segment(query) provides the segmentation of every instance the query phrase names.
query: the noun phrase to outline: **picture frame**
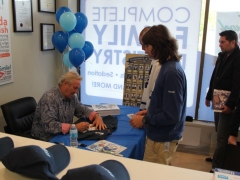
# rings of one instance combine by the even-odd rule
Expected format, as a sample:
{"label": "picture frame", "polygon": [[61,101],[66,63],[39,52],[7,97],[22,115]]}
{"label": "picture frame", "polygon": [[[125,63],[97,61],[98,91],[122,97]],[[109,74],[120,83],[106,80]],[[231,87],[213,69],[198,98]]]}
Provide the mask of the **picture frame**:
{"label": "picture frame", "polygon": [[51,13],[55,14],[56,12],[56,0],[38,0],[38,12]]}
{"label": "picture frame", "polygon": [[55,48],[53,44],[52,43],[52,35],[54,34],[55,30],[55,24],[40,23],[41,40],[41,51],[55,50]]}
{"label": "picture frame", "polygon": [[32,7],[32,0],[26,0],[22,1],[16,0],[12,0],[13,16],[13,20],[14,32],[33,32],[33,24]]}

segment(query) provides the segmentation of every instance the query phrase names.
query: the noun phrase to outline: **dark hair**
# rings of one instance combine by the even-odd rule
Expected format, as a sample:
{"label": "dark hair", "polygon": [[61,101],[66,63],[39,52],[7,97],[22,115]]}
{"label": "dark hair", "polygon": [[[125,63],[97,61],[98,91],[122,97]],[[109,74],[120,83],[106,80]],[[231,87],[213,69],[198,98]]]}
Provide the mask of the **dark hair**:
{"label": "dark hair", "polygon": [[219,34],[222,38],[222,36],[226,37],[226,40],[231,41],[235,40],[235,45],[239,44],[238,43],[238,37],[236,32],[232,30],[225,30],[227,31],[223,31],[220,33]]}
{"label": "dark hair", "polygon": [[147,26],[143,28],[139,35],[140,37],[144,35],[151,27],[152,26]]}
{"label": "dark hair", "polygon": [[153,48],[151,53],[154,59],[158,59],[160,64],[164,64],[168,59],[170,55],[170,58],[175,60],[176,61],[180,61],[180,60],[182,56],[180,54],[179,56],[178,49],[177,40],[171,36],[171,35],[167,27],[163,25],[154,25],[156,26],[152,26],[144,35],[142,39],[142,41],[144,44],[145,45],[152,45]]}

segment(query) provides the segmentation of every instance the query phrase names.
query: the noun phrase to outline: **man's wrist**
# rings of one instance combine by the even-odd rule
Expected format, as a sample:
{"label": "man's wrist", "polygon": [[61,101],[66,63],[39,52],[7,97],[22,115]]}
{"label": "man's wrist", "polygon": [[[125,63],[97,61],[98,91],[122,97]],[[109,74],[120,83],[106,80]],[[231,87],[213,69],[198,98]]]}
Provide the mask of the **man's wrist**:
{"label": "man's wrist", "polygon": [[99,113],[96,113],[93,118],[93,122],[98,116],[101,117]]}

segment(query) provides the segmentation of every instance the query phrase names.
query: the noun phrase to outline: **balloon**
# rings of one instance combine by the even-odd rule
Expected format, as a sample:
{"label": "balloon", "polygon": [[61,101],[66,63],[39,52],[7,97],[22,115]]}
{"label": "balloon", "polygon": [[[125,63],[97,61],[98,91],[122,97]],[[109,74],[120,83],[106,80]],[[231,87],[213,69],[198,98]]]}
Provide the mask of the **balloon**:
{"label": "balloon", "polygon": [[71,31],[75,28],[76,24],[76,18],[74,14],[70,12],[67,12],[63,13],[60,17],[59,21],[60,25],[62,28],[63,29],[66,31]]}
{"label": "balloon", "polygon": [[63,57],[63,61],[66,66],[70,68],[74,67],[73,66],[70,61],[69,56],[70,51],[68,51],[64,53]]}
{"label": "balloon", "polygon": [[82,33],[87,26],[88,22],[88,20],[86,16],[84,16],[86,15],[80,12],[79,12],[75,13],[75,14],[77,21],[77,23],[75,29],[77,32]]}
{"label": "balloon", "polygon": [[71,50],[69,54],[69,58],[72,65],[77,68],[82,64],[85,59],[85,54],[82,49],[78,48],[75,48]]}
{"label": "balloon", "polygon": [[82,34],[78,33],[74,33],[69,37],[68,42],[69,46],[73,49],[74,48],[82,48],[84,46],[85,42],[85,40]]}
{"label": "balloon", "polygon": [[55,32],[52,36],[52,42],[55,48],[61,53],[64,51],[67,46],[68,42],[68,35],[62,31],[59,31]]}
{"label": "balloon", "polygon": [[71,12],[71,10],[67,7],[63,6],[59,8],[56,13],[56,19],[59,24],[59,22],[60,16],[65,12]]}
{"label": "balloon", "polygon": [[77,33],[77,31],[73,30],[68,32],[66,33],[68,33],[68,37],[70,37],[73,33]]}
{"label": "balloon", "polygon": [[85,55],[85,60],[87,60],[92,54],[94,50],[94,48],[91,42],[87,41],[85,41],[85,43],[82,49],[84,51]]}

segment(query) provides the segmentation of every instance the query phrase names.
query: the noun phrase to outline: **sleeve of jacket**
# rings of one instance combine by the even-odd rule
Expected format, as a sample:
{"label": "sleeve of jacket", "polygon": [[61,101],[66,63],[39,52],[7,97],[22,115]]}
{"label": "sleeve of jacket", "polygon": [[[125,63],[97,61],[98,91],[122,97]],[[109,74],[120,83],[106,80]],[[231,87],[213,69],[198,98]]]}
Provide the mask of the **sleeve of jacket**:
{"label": "sleeve of jacket", "polygon": [[166,126],[176,124],[180,119],[182,111],[182,109],[184,105],[184,95],[186,90],[184,86],[186,85],[183,79],[185,77],[180,76],[180,75],[173,72],[169,72],[166,74],[165,81],[166,83],[162,86],[164,86],[163,99],[163,110],[151,115],[146,116],[147,119],[151,119],[150,123],[151,125],[160,126]]}
{"label": "sleeve of jacket", "polygon": [[39,107],[41,112],[41,121],[43,128],[46,133],[57,134],[61,132],[62,132],[62,127],[61,122],[58,121],[58,112],[59,108],[58,108],[57,104],[52,96],[45,94],[41,99],[39,103],[40,103]]}
{"label": "sleeve of jacket", "polygon": [[238,135],[238,131],[240,123],[240,95],[238,101],[238,102],[236,106],[236,108],[233,113],[231,127],[230,131],[230,135],[237,137]]}
{"label": "sleeve of jacket", "polygon": [[234,64],[233,65],[233,85],[230,96],[229,97],[225,105],[232,109],[232,111],[235,107],[239,96],[240,84],[240,55],[238,55],[238,56],[235,60]]}
{"label": "sleeve of jacket", "polygon": [[84,117],[89,117],[89,115],[94,111],[92,110],[91,110],[87,107],[85,106],[81,103],[79,101],[76,96],[75,98],[75,110],[74,115],[79,118]]}
{"label": "sleeve of jacket", "polygon": [[213,84],[216,71],[216,67],[217,67],[219,62],[219,58],[221,54],[220,52],[218,55],[218,58],[216,62],[215,67],[212,74],[209,85],[209,87],[206,97],[207,100],[211,101],[213,97]]}

